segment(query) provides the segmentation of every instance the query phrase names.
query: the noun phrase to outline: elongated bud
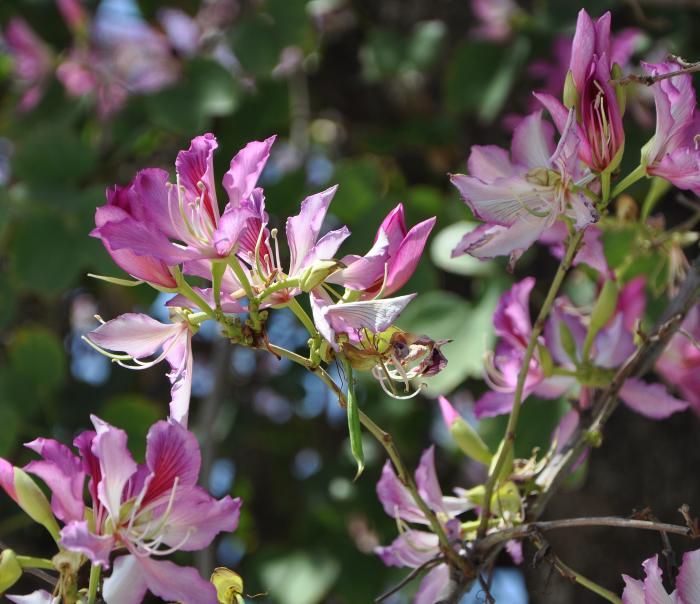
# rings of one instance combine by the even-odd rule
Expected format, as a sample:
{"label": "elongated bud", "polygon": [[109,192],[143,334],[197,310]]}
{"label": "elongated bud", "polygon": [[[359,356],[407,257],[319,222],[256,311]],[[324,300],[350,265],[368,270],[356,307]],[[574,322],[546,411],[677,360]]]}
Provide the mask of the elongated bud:
{"label": "elongated bud", "polygon": [[561,321],[559,327],[559,336],[562,347],[573,363],[578,363],[577,354],[577,346],[574,338],[568,326],[565,321]]}
{"label": "elongated bud", "polygon": [[22,568],[16,557],[15,552],[9,549],[4,549],[0,555],[0,594],[1,594],[14,585],[22,576]]}
{"label": "elongated bud", "polygon": [[607,323],[613,315],[616,310],[619,292],[619,288],[617,282],[608,279],[604,284],[591,314],[589,326],[584,343],[583,352],[584,359],[588,358],[591,349],[596,335]]}
{"label": "elongated bud", "polygon": [[613,63],[611,70],[611,77],[614,83],[613,85],[621,117],[624,116],[626,105],[626,92],[625,87],[618,82],[624,76],[621,68],[617,63]]}
{"label": "elongated bud", "polygon": [[579,102],[579,94],[574,82],[572,71],[568,70],[564,85],[563,98],[563,104],[569,109],[577,107]]}
{"label": "elongated bud", "polygon": [[[497,477],[496,483],[497,485],[507,480],[511,475],[513,471],[514,457],[512,445],[508,450],[506,457]],[[489,475],[491,475],[495,468],[496,462],[500,456],[502,450],[506,445],[507,440],[504,438],[499,446],[497,453],[493,458],[489,468]]]}
{"label": "elongated bud", "polygon": [[441,396],[438,399],[444,420],[455,442],[463,453],[467,456],[485,465],[490,465],[493,456],[487,446],[473,427],[461,417],[445,397]]}
{"label": "elongated bud", "polygon": [[336,260],[319,260],[305,270],[299,278],[299,286],[301,290],[307,293],[325,281],[331,274],[344,267],[342,263]]}
{"label": "elongated bud", "polygon": [[545,377],[551,377],[554,368],[553,361],[551,355],[546,347],[538,344],[538,350],[539,362],[542,369]]}
{"label": "elongated bud", "polygon": [[233,571],[225,567],[216,567],[211,576],[210,581],[215,587],[219,604],[243,604],[243,581],[241,576]]}
{"label": "elongated bud", "polygon": [[18,503],[23,510],[36,522],[45,527],[58,543],[59,537],[59,528],[50,506],[49,502],[44,494],[31,477],[20,468],[14,467],[14,485]]}
{"label": "elongated bud", "polygon": [[593,331],[595,334],[606,325],[615,312],[617,305],[619,293],[619,287],[617,282],[612,280],[607,280],[604,284],[591,314],[589,326],[589,332]]}

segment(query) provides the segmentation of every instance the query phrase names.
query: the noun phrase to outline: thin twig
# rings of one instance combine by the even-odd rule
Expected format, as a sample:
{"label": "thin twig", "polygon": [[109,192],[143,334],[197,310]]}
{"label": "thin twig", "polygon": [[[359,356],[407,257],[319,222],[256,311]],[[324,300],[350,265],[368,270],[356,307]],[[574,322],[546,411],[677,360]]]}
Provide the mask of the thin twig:
{"label": "thin twig", "polygon": [[426,570],[431,569],[435,566],[441,563],[444,563],[444,559],[442,556],[438,556],[427,561],[415,568],[400,581],[400,582],[383,594],[374,599],[375,604],[378,604],[389,598],[390,596],[399,591],[406,585],[416,578],[420,573]]}
{"label": "thin twig", "polygon": [[601,517],[586,517],[547,521],[533,522],[506,529],[490,534],[476,544],[476,552],[489,550],[496,544],[513,539],[522,539],[530,537],[533,532],[546,532],[556,530],[586,527],[608,527],[649,530],[665,533],[676,534],[691,537],[691,531],[688,527],[649,520],[608,516]]}
{"label": "thin twig", "polygon": [[679,69],[674,71],[661,74],[644,76],[635,74],[630,74],[622,78],[612,80],[612,84],[627,85],[631,83],[636,83],[651,86],[657,82],[682,75],[700,72],[700,62],[688,63],[677,57],[670,57],[683,66]]}

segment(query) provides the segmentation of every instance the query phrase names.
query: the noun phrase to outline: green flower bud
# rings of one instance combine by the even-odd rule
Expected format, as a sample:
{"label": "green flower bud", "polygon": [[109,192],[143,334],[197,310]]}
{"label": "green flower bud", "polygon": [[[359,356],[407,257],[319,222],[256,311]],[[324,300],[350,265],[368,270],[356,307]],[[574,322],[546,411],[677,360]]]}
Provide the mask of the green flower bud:
{"label": "green flower bud", "polygon": [[579,95],[574,83],[572,71],[569,69],[565,80],[563,96],[563,104],[569,109],[577,107],[579,100]]}
{"label": "green flower bud", "polygon": [[22,568],[16,557],[15,552],[9,549],[4,549],[0,555],[0,594],[1,594],[14,585],[22,576]]}
{"label": "green flower bud", "polygon": [[619,293],[619,287],[617,282],[612,280],[607,280],[603,286],[591,314],[588,330],[584,344],[584,355],[587,357],[595,337],[598,333],[608,322],[616,310]]}
{"label": "green flower bud", "polygon": [[[508,449],[508,453],[496,479],[496,485],[506,481],[511,475],[513,471],[514,457],[513,448],[511,445]],[[502,449],[506,446],[507,439],[504,439],[499,446],[497,453],[493,458],[489,468],[489,476],[493,473],[497,459],[500,457]]]}
{"label": "green flower bud", "polygon": [[[626,92],[625,87],[621,84],[616,82],[613,84],[617,102],[621,116],[624,116],[626,105]],[[622,79],[623,75],[621,67],[617,63],[613,63],[611,70],[611,77],[614,81]]]}
{"label": "green flower bud", "polygon": [[467,456],[485,465],[489,465],[492,461],[493,455],[478,433],[470,424],[460,417],[457,417],[452,423],[450,427],[450,432],[455,442],[463,453]]}
{"label": "green flower bud", "polygon": [[576,364],[578,362],[577,355],[577,346],[574,338],[567,324],[563,320],[559,326],[559,335],[561,344],[568,357]]}
{"label": "green flower bud", "polygon": [[44,494],[28,474],[19,468],[14,467],[14,484],[17,496],[17,500],[21,508],[36,522],[45,527],[58,543],[59,538],[59,527],[53,514],[49,502]]}
{"label": "green flower bud", "polygon": [[342,263],[336,260],[319,260],[305,270],[299,278],[299,286],[301,290],[307,293],[325,281],[331,274],[344,267]]}

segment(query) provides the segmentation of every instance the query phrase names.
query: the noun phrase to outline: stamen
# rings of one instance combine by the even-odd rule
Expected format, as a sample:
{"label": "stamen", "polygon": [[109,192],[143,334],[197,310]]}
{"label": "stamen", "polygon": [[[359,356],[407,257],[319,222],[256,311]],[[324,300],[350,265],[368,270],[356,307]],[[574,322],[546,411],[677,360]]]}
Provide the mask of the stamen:
{"label": "stamen", "polygon": [[281,262],[280,257],[279,243],[277,235],[278,235],[278,231],[275,227],[271,231],[271,236],[274,242],[275,252],[276,266],[273,267],[280,273],[282,272],[282,266]]}

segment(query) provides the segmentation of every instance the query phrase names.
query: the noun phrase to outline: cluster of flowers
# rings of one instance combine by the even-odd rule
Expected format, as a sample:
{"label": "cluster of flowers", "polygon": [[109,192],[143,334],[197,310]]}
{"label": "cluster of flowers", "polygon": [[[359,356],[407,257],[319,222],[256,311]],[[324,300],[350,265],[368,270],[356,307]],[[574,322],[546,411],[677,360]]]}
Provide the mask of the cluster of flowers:
{"label": "cluster of flowers", "polygon": [[[148,431],[145,464],[136,464],[126,446],[126,433],[93,416],[94,431],[81,432],[74,440],[77,456],[66,446],[52,439],[39,438],[25,445],[42,457],[21,469],[0,458],[0,485],[32,519],[46,527],[59,547],[60,564],[69,566],[75,576],[86,559],[112,572],[104,582],[102,596],[107,604],[140,604],[148,590],[166,600],[206,604],[218,601],[214,585],[201,578],[196,570],[158,559],[178,551],[195,551],[208,546],[217,534],[237,528],[241,500],[227,496],[217,501],[197,485],[201,460],[199,446],[194,435],[173,420],[156,422]],[[7,596],[17,603],[50,604],[55,596],[41,589],[30,596]],[[40,477],[52,492],[50,505],[28,473]],[[7,568],[3,569],[3,590],[11,586],[22,574],[21,566],[15,561],[17,573],[9,581]],[[87,483],[88,503],[84,500],[85,479]],[[110,560],[112,552],[118,555]]]}
{"label": "cluster of flowers", "polygon": [[[539,109],[517,121],[510,152],[494,146],[473,146],[468,161],[469,175],[454,174],[450,178],[475,216],[485,223],[465,235],[452,256],[467,254],[482,259],[508,255],[511,266],[537,240],[562,259],[567,239],[581,233],[581,246],[572,263],[584,264],[598,272],[598,297],[592,309],[576,308],[565,295],[555,298],[541,336],[533,333],[528,301],[536,280],[528,276],[502,295],[492,321],[499,340],[495,352],[487,357],[485,378],[491,389],[475,403],[477,419],[511,412],[520,370],[527,365],[521,401],[532,394],[545,399],[568,398],[573,405],[553,437],[558,449],[568,442],[582,415],[591,408],[594,389],[608,386],[617,369],[637,350],[636,333],[645,310],[645,279],[641,277],[624,282],[606,262],[598,220],[611,198],[611,176],[618,169],[624,150],[625,135],[622,121],[626,98],[620,82],[621,68],[610,57],[627,62],[631,56],[633,31],[611,41],[609,12],[594,22],[584,10],[580,11],[575,34],[566,53],[571,58],[558,89],[563,91],[563,102],[546,92],[534,95],[551,116],[561,137],[555,146],[553,129]],[[645,71],[658,80],[652,87],[656,108],[656,133],[641,152],[640,164],[617,191],[643,177],[659,177],[680,188],[700,194],[700,152],[697,143],[700,127],[691,75],[680,73],[684,65],[672,60],[657,64],[643,64]],[[401,533],[394,543],[377,551],[387,565],[431,569],[424,577],[413,602],[427,604],[446,596],[450,569],[441,556],[437,536],[409,525],[429,525],[424,513],[417,508],[388,464],[376,489],[387,513],[398,520]],[[618,394],[626,405],[644,416],[658,420],[690,407],[700,414],[699,382],[700,352],[697,343],[700,332],[699,307],[694,308],[656,365],[656,372],[679,389],[684,401],[671,395],[663,384],[628,378]],[[484,505],[484,486],[455,490],[458,497],[442,497],[435,475],[431,448],[425,452],[416,475],[416,485],[456,550],[475,537],[476,522],[460,520],[461,513]],[[516,483],[537,473],[538,463],[535,459],[509,463],[493,499],[489,532],[523,521],[522,499]],[[494,456],[446,399],[441,400],[443,415],[452,436],[466,455],[488,467]],[[480,33],[495,40],[508,34],[508,24],[520,14],[514,2],[473,3],[485,24]],[[664,595],[659,601],[694,602],[698,597],[698,552],[687,553],[675,596]],[[649,602],[653,590],[663,589],[655,559],[646,560],[647,581],[627,579],[624,602]],[[517,561],[520,557],[516,543],[507,547]],[[526,351],[535,336],[533,354]],[[674,72],[673,78],[658,77]]]}
{"label": "cluster of flowers", "polygon": [[70,97],[94,96],[100,117],[106,118],[122,107],[129,96],[156,92],[174,83],[178,78],[181,66],[180,57],[186,58],[205,50],[225,67],[232,69],[237,63],[228,46],[220,41],[212,44],[212,34],[227,23],[235,11],[235,1],[219,0],[202,8],[194,18],[178,9],[168,7],[158,12],[162,31],[153,28],[140,17],[137,6],[121,6],[117,3],[103,2],[92,20],[79,0],[56,0],[58,8],[73,38],[73,46],[59,58],[22,17],[12,18],[4,33],[4,43],[14,59],[14,71],[22,94],[19,104],[20,110],[27,111],[39,104],[52,75],[56,76]]}

